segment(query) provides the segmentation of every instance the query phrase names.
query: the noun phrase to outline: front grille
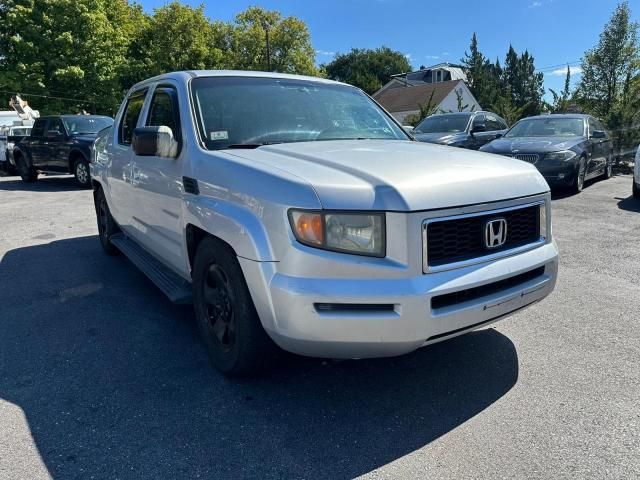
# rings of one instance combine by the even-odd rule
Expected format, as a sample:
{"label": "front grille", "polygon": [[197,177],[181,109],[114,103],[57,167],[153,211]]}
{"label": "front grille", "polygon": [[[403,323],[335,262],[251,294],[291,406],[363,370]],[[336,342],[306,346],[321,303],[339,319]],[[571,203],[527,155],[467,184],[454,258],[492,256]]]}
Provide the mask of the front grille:
{"label": "front grille", "polygon": [[437,296],[433,297],[431,301],[432,309],[438,309],[459,304],[493,294],[509,288],[516,287],[544,275],[545,267],[543,266],[527,272],[495,282],[477,287]]}
{"label": "front grille", "polygon": [[[431,222],[427,224],[426,243],[427,266],[432,267],[468,260],[493,254],[533,243],[540,239],[539,210],[539,204],[527,207],[490,214],[484,214]],[[505,243],[497,248],[488,249],[485,245],[485,226],[487,222],[501,217],[507,221],[507,235]]]}
{"label": "front grille", "polygon": [[518,159],[519,160],[534,164],[539,160],[539,154],[531,153],[528,153],[524,154],[509,154],[505,156],[507,156]]}

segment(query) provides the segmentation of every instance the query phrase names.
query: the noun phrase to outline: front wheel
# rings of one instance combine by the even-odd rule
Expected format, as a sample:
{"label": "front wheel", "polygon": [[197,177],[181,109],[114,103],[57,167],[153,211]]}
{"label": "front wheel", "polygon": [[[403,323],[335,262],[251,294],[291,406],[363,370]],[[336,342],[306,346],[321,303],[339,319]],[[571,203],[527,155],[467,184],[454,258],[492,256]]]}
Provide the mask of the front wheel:
{"label": "front wheel", "polygon": [[89,164],[86,159],[78,159],[74,164],[74,175],[77,183],[84,188],[88,188],[91,184]]}
{"label": "front wheel", "polygon": [[111,243],[111,236],[119,231],[119,228],[115,221],[111,215],[103,190],[100,188],[95,192],[94,200],[96,212],[99,237],[103,250],[109,255],[117,255],[119,251],[116,246]]}
{"label": "front wheel", "polygon": [[38,173],[34,168],[29,166],[23,156],[18,156],[15,160],[16,162],[18,173],[24,183],[31,183],[36,181],[38,177]]}
{"label": "front wheel", "polygon": [[230,248],[218,240],[206,237],[199,245],[194,262],[193,273],[193,297],[197,323],[202,338],[212,362],[217,369],[227,376],[244,376],[256,374],[271,365],[277,357],[278,349],[263,328],[244,279],[243,273],[235,254]]}
{"label": "front wheel", "polygon": [[603,175],[605,179],[608,179],[612,177],[613,163],[613,159],[611,154],[608,159],[606,164],[604,173]]}
{"label": "front wheel", "polygon": [[583,157],[581,157],[578,165],[572,189],[575,194],[579,193],[583,190],[586,173],[586,159]]}

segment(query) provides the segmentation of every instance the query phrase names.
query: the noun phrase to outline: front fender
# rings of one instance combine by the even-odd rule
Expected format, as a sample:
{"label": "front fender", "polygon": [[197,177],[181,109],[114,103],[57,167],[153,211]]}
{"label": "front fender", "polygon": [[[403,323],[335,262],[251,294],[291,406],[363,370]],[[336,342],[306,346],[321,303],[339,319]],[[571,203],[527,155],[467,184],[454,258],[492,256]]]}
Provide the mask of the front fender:
{"label": "front fender", "polygon": [[191,224],[219,238],[232,246],[238,256],[255,261],[275,261],[275,256],[263,221],[258,217],[257,213],[236,203],[232,203],[223,199],[196,196],[185,200],[185,210],[184,214],[185,226]]}

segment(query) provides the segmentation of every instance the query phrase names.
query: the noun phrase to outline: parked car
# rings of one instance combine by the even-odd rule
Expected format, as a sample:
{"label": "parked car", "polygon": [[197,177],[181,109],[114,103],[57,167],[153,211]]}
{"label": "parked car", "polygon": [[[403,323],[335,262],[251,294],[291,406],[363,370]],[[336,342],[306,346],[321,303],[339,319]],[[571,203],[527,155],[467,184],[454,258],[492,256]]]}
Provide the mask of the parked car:
{"label": "parked car", "polygon": [[507,130],[507,123],[495,113],[482,111],[475,112],[462,112],[430,115],[413,129],[412,134],[417,141],[433,143],[476,150],[487,143],[503,135]]}
{"label": "parked car", "polygon": [[632,188],[634,198],[640,199],[640,144],[637,149],[634,162],[633,184]]}
{"label": "parked car", "polygon": [[29,135],[31,130],[31,126],[12,126],[8,127],[4,127],[0,136],[0,169],[10,173],[15,173],[15,165],[13,159],[13,149],[16,141],[25,136]]}
{"label": "parked car", "polygon": [[542,176],[530,165],[493,155],[421,144],[412,140],[398,123],[358,88],[328,80],[275,73],[202,71],[165,74],[136,84],[128,93],[102,148],[98,146],[91,167],[100,243],[107,254],[123,252],[174,301],[193,302],[200,331],[214,365],[227,375],[249,374],[269,364],[280,348],[302,355],[338,358],[360,358],[398,355],[488,325],[549,295],[556,282],[558,252],[550,230],[550,192]]}
{"label": "parked car", "polygon": [[585,180],[600,176],[611,178],[613,163],[613,144],[602,123],[592,116],[580,114],[553,114],[530,117],[520,120],[501,138],[493,141],[480,150],[486,152],[509,156],[535,165],[551,187],[569,186],[577,193],[583,190]]}
{"label": "parked car", "polygon": [[14,148],[14,160],[19,174],[24,182],[32,182],[36,180],[39,172],[62,173],[72,173],[81,186],[87,187],[91,185],[90,177],[89,164],[91,157],[91,147],[96,139],[96,135],[103,129],[113,124],[113,119],[105,116],[83,115],[63,115],[55,116],[41,117],[35,120],[31,134],[17,142]]}

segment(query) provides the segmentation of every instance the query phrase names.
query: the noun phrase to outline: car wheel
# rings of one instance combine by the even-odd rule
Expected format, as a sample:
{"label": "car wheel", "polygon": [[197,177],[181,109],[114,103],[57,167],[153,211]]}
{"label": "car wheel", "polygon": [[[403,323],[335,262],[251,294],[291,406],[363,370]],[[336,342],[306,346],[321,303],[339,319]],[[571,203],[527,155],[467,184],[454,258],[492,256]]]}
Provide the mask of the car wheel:
{"label": "car wheel", "polygon": [[605,168],[604,174],[603,174],[605,179],[608,179],[612,177],[613,164],[613,160],[612,155],[610,155],[607,161]]}
{"label": "car wheel", "polygon": [[572,188],[574,193],[579,193],[583,190],[586,173],[586,161],[585,157],[581,157],[579,162],[575,176],[574,182]]}
{"label": "car wheel", "polygon": [[636,185],[635,179],[632,180],[633,188],[632,186],[633,197],[637,199],[640,199],[640,188],[637,183]]}
{"label": "car wheel", "polygon": [[90,173],[89,164],[84,158],[77,160],[74,164],[74,175],[77,183],[81,186],[86,188],[91,185],[91,180]]}
{"label": "car wheel", "polygon": [[15,160],[19,176],[20,176],[23,182],[27,183],[31,183],[37,180],[38,176],[37,172],[34,168],[27,165],[26,161],[23,156],[18,156]]}
{"label": "car wheel", "polygon": [[94,199],[97,221],[99,237],[103,250],[109,255],[115,255],[119,254],[119,251],[115,245],[110,240],[112,235],[120,231],[119,227],[111,215],[104,193],[102,189],[98,189],[95,194]]}
{"label": "car wheel", "polygon": [[217,369],[227,376],[244,376],[256,374],[273,364],[277,357],[278,349],[263,328],[248,290],[240,265],[234,252],[222,242],[212,238],[205,238],[199,245],[194,262],[193,273],[193,296],[197,322],[200,333],[212,362]]}

